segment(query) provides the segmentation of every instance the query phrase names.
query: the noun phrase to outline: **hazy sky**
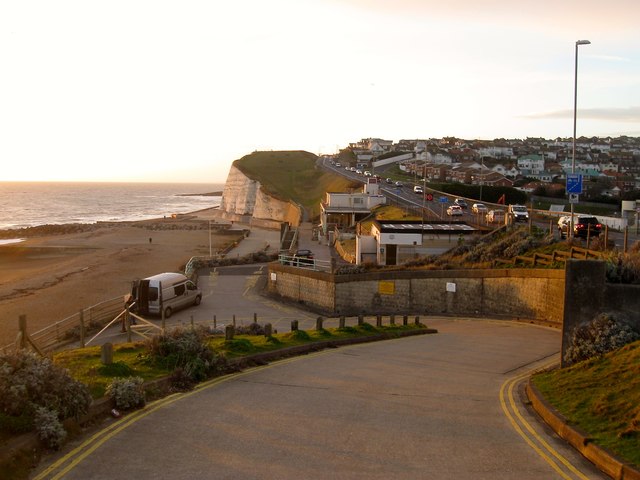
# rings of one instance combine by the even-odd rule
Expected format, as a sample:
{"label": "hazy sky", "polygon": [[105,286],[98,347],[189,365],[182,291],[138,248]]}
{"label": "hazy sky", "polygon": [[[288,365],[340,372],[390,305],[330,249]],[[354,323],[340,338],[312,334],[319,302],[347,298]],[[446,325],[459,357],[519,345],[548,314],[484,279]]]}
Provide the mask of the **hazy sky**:
{"label": "hazy sky", "polygon": [[640,0],[592,0],[544,2],[537,0],[356,0],[58,1],[2,0],[0,8],[0,180],[74,180],[223,182],[232,161],[254,150],[302,149],[316,153],[330,153],[360,138],[379,137],[391,140],[452,136],[475,139],[572,136],[575,40],[588,38],[593,44],[579,47],[578,135],[640,135]]}

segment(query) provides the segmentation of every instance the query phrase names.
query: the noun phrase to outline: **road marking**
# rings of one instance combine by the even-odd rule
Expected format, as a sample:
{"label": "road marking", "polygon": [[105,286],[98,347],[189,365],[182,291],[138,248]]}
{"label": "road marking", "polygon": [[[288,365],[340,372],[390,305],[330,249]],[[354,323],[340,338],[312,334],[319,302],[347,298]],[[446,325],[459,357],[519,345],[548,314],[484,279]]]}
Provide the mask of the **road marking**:
{"label": "road marking", "polygon": [[[580,471],[568,460],[557,451],[536,432],[527,420],[523,417],[518,408],[514,396],[514,387],[524,379],[530,376],[534,369],[527,372],[508,379],[501,385],[499,396],[501,406],[504,413],[514,429],[534,451],[554,469],[563,479],[572,480],[575,478],[582,480],[589,480],[589,477]],[[543,368],[547,368],[558,362],[553,362]],[[571,472],[574,476],[570,475]]]}
{"label": "road marking", "polygon": [[255,367],[240,373],[235,373],[212,379],[197,385],[192,391],[184,393],[176,393],[148,404],[144,409],[135,411],[111,425],[98,432],[33,478],[33,480],[60,480],[75,467],[106,442],[133,424],[158,410],[179,400],[187,398],[204,390],[225,382],[253,374],[265,369],[271,368],[276,366],[331,353],[331,349],[297,357],[293,357],[275,361],[267,365]]}

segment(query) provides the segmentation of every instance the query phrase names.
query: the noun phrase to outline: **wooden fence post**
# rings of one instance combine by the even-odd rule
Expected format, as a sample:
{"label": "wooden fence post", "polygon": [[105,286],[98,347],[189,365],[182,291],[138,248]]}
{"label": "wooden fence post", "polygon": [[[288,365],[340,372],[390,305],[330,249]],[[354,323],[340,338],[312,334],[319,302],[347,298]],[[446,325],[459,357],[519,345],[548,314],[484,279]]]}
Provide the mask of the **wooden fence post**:
{"label": "wooden fence post", "polygon": [[101,363],[104,365],[111,365],[113,362],[113,344],[108,342],[101,346]]}
{"label": "wooden fence post", "polygon": [[382,327],[382,316],[378,314],[376,317],[376,327]]}
{"label": "wooden fence post", "polygon": [[291,323],[291,331],[297,331],[298,329],[298,320],[292,320]]}
{"label": "wooden fence post", "polygon": [[322,316],[318,316],[316,320],[316,331],[322,331],[323,329],[323,318]]}
{"label": "wooden fence post", "polygon": [[83,349],[85,346],[85,328],[84,315],[84,311],[80,310],[79,314],[80,330],[80,344]]}
{"label": "wooden fence post", "polygon": [[125,306],[125,313],[124,317],[126,330],[127,334],[127,342],[131,343],[132,339],[132,335],[131,324],[129,313],[129,306]]}
{"label": "wooden fence post", "polygon": [[339,319],[339,328],[345,328],[345,316],[340,316]]}
{"label": "wooden fence post", "polygon": [[267,339],[268,338],[272,336],[272,325],[271,323],[267,323],[264,327],[264,335]]}
{"label": "wooden fence post", "polygon": [[357,323],[358,321],[358,325],[362,325],[364,323],[363,316],[361,313],[357,318],[358,318]]}
{"label": "wooden fence post", "polygon": [[225,328],[225,341],[228,341],[233,340],[234,337],[235,329],[233,325],[227,325]]}

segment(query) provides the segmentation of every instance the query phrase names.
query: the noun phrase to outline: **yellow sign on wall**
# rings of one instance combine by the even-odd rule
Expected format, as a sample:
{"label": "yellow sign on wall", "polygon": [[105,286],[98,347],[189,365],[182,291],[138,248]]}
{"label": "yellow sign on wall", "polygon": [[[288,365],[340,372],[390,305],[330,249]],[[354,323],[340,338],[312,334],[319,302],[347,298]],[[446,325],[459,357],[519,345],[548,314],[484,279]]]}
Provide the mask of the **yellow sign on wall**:
{"label": "yellow sign on wall", "polygon": [[378,284],[378,291],[380,294],[393,295],[395,292],[395,282],[393,281],[379,281]]}

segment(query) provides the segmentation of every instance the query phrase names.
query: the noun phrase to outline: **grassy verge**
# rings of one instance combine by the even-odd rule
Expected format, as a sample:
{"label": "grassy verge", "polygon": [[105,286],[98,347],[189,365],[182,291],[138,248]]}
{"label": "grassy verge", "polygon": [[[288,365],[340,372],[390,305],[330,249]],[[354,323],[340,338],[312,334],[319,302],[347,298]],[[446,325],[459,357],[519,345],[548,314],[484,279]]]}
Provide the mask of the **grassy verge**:
{"label": "grassy verge", "polygon": [[[90,347],[60,352],[54,356],[54,363],[68,370],[72,377],[88,386],[93,397],[98,398],[103,397],[108,384],[116,377],[139,376],[148,381],[164,377],[170,374],[170,371],[158,367],[148,360],[146,347],[142,342],[114,345],[113,364],[106,366],[101,363],[100,347]],[[270,337],[254,335],[236,335],[232,341],[225,341],[224,336],[217,335],[209,337],[208,344],[216,353],[230,359],[240,358],[248,355],[282,349],[327,340],[334,340],[369,336],[381,333],[390,334],[397,332],[420,329],[425,329],[425,325],[388,325],[377,327],[365,323],[359,326],[351,327],[326,329],[319,331],[300,331],[275,334]]]}
{"label": "grassy verge", "polygon": [[601,358],[585,361],[568,368],[541,373],[533,376],[533,382],[546,399],[561,413],[568,419],[569,423],[578,427],[589,434],[595,443],[610,450],[634,465],[640,466],[640,342],[635,342],[624,347]]}

